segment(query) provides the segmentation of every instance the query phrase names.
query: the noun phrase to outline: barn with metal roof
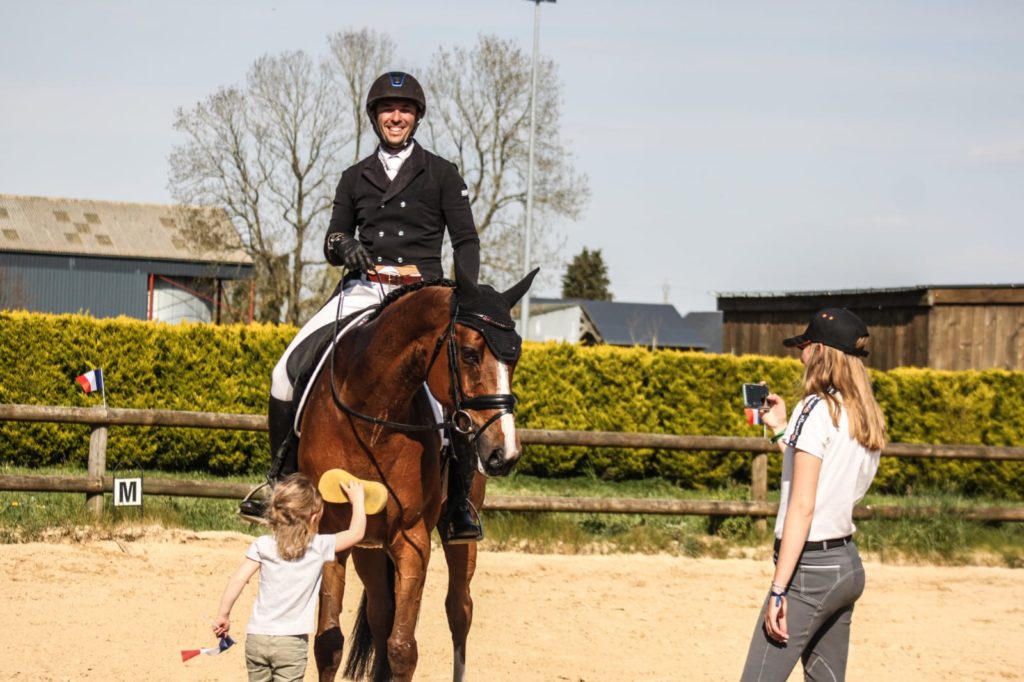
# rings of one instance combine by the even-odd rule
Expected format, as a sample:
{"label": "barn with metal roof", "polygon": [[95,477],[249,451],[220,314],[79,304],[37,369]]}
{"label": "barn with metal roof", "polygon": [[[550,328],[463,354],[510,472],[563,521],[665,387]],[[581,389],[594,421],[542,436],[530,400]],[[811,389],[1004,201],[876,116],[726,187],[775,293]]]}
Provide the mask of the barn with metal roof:
{"label": "barn with metal roof", "polygon": [[[56,313],[83,313],[98,317],[124,316],[169,321],[219,321],[226,305],[223,295],[225,282],[252,278],[253,265],[223,210],[167,205],[8,195],[0,195],[0,308]],[[252,319],[250,311],[240,311],[233,318]]]}
{"label": "barn with metal roof", "polygon": [[636,346],[717,352],[721,346],[720,314],[716,312],[708,313],[691,313],[683,318],[673,305],[577,299],[532,298],[528,340],[543,341],[565,341],[573,343]]}

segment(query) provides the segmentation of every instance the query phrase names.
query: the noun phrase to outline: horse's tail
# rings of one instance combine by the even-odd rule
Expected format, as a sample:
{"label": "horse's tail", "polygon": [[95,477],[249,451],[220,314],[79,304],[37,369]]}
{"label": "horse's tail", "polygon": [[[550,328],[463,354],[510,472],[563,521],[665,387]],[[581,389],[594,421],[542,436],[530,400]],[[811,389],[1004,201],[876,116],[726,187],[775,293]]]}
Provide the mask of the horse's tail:
{"label": "horse's tail", "polygon": [[344,670],[344,677],[351,680],[364,679],[373,659],[375,651],[372,635],[367,614],[367,595],[364,589],[355,622],[350,638],[350,647]]}
{"label": "horse's tail", "polygon": [[[386,651],[377,653],[367,613],[367,592],[364,590],[350,638],[350,647],[343,674],[346,679],[355,680],[366,679],[368,671],[373,682],[387,682],[393,678]],[[394,594],[395,574],[395,565],[388,559],[388,584],[390,593]]]}

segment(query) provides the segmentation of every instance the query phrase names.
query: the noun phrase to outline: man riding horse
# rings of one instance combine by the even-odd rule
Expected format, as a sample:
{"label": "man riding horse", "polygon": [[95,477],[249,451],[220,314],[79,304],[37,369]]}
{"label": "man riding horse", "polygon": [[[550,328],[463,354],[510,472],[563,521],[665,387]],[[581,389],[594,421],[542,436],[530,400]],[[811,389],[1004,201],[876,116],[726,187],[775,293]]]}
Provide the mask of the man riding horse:
{"label": "man riding horse", "polygon": [[[443,277],[441,254],[444,232],[447,228],[460,272],[476,283],[480,267],[479,240],[473,219],[467,186],[454,164],[426,150],[415,141],[414,134],[427,109],[424,92],[415,78],[399,71],[382,74],[370,87],[365,108],[380,143],[374,153],[344,171],[337,188],[324,248],[328,263],[347,268],[340,290],[302,327],[273,370],[268,413],[268,424],[272,461],[268,477],[271,484],[297,469],[297,437],[295,433],[295,378],[307,375],[315,347],[321,347],[325,332],[332,335],[336,320],[380,302],[382,296],[401,286]],[[456,456],[449,466],[447,517],[438,526],[445,543],[470,542],[483,538],[479,517],[467,498],[475,468],[471,450],[463,435],[451,433],[451,447]],[[243,503],[242,514],[259,514],[259,508],[249,501]]]}

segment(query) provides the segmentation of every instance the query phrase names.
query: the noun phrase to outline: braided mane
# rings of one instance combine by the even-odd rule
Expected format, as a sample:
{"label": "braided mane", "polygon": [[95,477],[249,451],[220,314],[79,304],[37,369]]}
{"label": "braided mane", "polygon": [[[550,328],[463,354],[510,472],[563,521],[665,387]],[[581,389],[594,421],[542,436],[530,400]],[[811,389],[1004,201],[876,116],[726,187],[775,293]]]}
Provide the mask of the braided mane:
{"label": "braided mane", "polygon": [[384,309],[407,294],[429,287],[446,287],[453,288],[457,285],[454,281],[443,278],[438,279],[424,280],[398,288],[389,293],[382,299],[380,303],[373,306],[376,309],[366,317],[366,322],[372,321],[378,317]]}

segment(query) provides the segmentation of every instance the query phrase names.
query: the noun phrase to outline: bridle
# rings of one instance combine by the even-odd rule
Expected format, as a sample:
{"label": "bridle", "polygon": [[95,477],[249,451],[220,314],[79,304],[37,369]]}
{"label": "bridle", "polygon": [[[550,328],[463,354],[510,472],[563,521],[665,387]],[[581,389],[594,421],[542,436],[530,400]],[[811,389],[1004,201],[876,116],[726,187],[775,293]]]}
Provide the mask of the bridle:
{"label": "bridle", "polygon": [[[336,407],[353,417],[378,425],[402,431],[419,432],[451,429],[463,435],[472,434],[471,442],[475,442],[490,425],[506,414],[513,415],[517,399],[513,394],[489,394],[471,397],[466,397],[462,390],[455,329],[460,317],[478,319],[487,324],[496,324],[488,316],[467,311],[460,312],[457,291],[453,290],[449,323],[437,341],[424,375],[429,375],[447,340],[447,354],[449,369],[450,396],[455,409],[451,417],[440,422],[426,425],[392,421],[365,414],[349,406],[342,401],[336,388],[334,372],[338,319],[335,320],[335,332],[331,347],[330,376],[331,395]],[[475,427],[469,411],[496,410],[494,414],[479,428]],[[339,300],[339,316],[342,302]]]}

